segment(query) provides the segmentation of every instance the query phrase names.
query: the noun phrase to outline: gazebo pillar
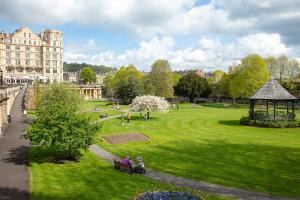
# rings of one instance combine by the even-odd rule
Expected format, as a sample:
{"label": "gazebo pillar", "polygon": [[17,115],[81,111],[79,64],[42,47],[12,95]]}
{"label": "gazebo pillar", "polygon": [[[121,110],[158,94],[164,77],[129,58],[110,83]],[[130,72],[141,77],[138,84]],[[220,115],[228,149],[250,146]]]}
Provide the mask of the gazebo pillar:
{"label": "gazebo pillar", "polygon": [[276,117],[276,102],[277,101],[273,100],[274,114],[274,121]]}
{"label": "gazebo pillar", "polygon": [[269,104],[267,99],[266,102],[267,100],[266,107],[267,105],[267,110],[266,111],[268,117],[269,114]]}
{"label": "gazebo pillar", "polygon": [[294,115],[295,111],[294,113],[295,108],[294,104],[295,100],[293,100],[292,103],[292,114],[294,118],[295,114]]}

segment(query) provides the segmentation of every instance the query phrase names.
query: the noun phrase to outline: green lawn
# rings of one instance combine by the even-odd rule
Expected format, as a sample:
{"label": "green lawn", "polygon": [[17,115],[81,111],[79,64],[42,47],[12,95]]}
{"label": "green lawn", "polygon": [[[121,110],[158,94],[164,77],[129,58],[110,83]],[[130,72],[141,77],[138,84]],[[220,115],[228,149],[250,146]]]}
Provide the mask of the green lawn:
{"label": "green lawn", "polygon": [[146,165],[154,169],[177,175],[218,184],[270,193],[277,195],[300,197],[300,129],[281,129],[261,128],[242,126],[239,123],[240,117],[247,114],[248,110],[243,108],[239,109],[206,107],[194,107],[187,104],[181,105],[180,111],[172,110],[166,114],[152,114],[152,119],[145,121],[133,117],[132,123],[121,126],[119,122],[121,119],[115,119],[103,122],[103,128],[100,135],[133,132],[141,132],[152,138],[150,142],[121,144],[117,145],[109,145],[103,140],[99,140],[99,145],[112,152],[120,156],[129,155],[133,157],[140,155],[144,158]]}
{"label": "green lawn", "polygon": [[100,114],[103,113],[107,114],[107,116],[111,116],[121,114],[122,112],[119,110],[127,110],[127,106],[123,105],[119,105],[120,109],[118,110],[112,108],[112,105],[106,105],[107,102],[105,101],[83,101],[80,106],[80,110],[85,111],[89,111],[94,109],[95,108],[99,109],[99,112],[86,112],[86,114],[92,119],[90,120],[95,120],[99,119]]}
{"label": "green lawn", "polygon": [[[148,190],[167,190],[174,189],[174,187],[156,182],[140,175],[132,175],[113,169],[111,164],[101,159],[92,153],[85,153],[84,155],[78,163],[61,164],[55,164],[47,162],[48,158],[52,155],[52,152],[44,150],[40,148],[32,148],[30,151],[30,160],[31,192],[31,200],[72,200],[76,199],[85,200],[121,200],[132,199],[137,193],[141,193]],[[201,196],[208,200],[220,200],[230,199],[232,198],[217,197],[217,196],[201,193]],[[183,190],[185,189],[176,188],[176,190]]]}

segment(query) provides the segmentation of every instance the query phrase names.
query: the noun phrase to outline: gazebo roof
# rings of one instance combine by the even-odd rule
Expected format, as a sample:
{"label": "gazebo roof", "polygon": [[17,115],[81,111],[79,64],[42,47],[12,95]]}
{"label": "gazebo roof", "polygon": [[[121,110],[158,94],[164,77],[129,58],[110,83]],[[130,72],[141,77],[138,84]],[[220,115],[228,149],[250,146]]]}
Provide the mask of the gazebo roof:
{"label": "gazebo roof", "polygon": [[250,99],[255,100],[296,100],[297,98],[292,95],[279,84],[276,80],[272,79],[271,79],[261,87],[254,95],[250,97]]}

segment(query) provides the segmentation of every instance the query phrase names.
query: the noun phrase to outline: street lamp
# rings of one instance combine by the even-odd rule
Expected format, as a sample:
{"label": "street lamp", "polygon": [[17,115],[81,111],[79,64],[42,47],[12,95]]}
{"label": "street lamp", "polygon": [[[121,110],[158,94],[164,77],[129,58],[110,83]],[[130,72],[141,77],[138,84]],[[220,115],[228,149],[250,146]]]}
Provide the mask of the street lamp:
{"label": "street lamp", "polygon": [[0,69],[0,86],[3,86],[4,83],[3,78],[3,72],[1,68]]}

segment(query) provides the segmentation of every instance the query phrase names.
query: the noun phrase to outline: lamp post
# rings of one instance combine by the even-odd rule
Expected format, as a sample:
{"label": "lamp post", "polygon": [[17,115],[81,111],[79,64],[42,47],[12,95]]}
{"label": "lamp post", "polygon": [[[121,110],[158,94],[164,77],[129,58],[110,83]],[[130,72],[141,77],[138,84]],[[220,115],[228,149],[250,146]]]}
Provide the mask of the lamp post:
{"label": "lamp post", "polygon": [[1,68],[0,71],[0,86],[3,86],[4,83],[3,78],[3,72]]}

